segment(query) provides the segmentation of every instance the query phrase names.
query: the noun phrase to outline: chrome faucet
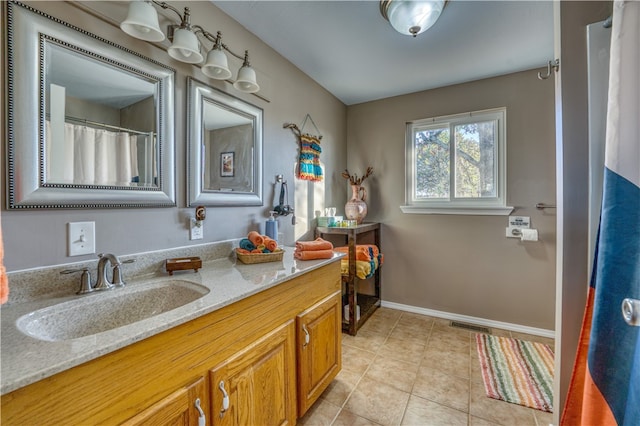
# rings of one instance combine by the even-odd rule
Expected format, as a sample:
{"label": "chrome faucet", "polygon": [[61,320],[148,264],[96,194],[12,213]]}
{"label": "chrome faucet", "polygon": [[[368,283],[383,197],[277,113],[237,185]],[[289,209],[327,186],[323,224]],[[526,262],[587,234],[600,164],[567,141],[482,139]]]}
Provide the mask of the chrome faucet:
{"label": "chrome faucet", "polygon": [[[87,268],[74,269],[64,270],[59,273],[64,274],[69,274],[78,272],[82,272],[80,290],[75,294],[84,294],[102,290],[110,290],[116,287],[124,287],[125,285],[122,274],[121,269],[122,264],[135,262],[135,259],[131,259],[121,262],[115,255],[107,253],[102,255],[102,253],[97,255],[100,259],[98,263],[97,278],[95,285],[92,284],[91,275]],[[112,267],[112,281],[110,284],[107,275],[106,265],[108,261]]]}
{"label": "chrome faucet", "polygon": [[[117,286],[121,287],[125,284],[122,280],[120,269],[121,263],[115,255],[109,253],[103,254],[101,253],[97,255],[100,259],[98,263],[97,276],[97,281],[92,290],[110,290]],[[109,262],[113,268],[112,283],[109,283],[107,275],[106,266],[106,262]]]}

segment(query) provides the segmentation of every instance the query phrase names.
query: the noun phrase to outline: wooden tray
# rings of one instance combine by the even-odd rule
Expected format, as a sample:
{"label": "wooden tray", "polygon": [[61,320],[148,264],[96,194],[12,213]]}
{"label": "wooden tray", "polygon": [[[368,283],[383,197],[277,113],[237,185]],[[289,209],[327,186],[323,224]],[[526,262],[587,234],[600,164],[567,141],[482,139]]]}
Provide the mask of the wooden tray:
{"label": "wooden tray", "polygon": [[165,267],[169,275],[173,275],[173,272],[179,270],[186,270],[193,269],[196,273],[202,266],[202,260],[198,257],[188,257],[184,258],[179,258],[167,259]]}
{"label": "wooden tray", "polygon": [[236,255],[239,261],[246,264],[253,264],[270,262],[281,261],[283,257],[284,250],[278,248],[275,252],[269,253],[256,253],[246,254],[238,252],[236,248]]}

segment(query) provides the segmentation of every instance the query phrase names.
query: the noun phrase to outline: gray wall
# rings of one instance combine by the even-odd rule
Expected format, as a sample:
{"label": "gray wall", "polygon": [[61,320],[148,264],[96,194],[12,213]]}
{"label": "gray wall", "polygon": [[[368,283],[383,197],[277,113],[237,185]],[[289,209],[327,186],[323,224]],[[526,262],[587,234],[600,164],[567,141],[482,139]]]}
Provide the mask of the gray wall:
{"label": "gray wall", "polygon": [[556,5],[558,12],[556,24],[556,57],[560,57],[560,71],[556,77],[556,115],[559,119],[557,128],[558,224],[557,294],[556,323],[556,374],[554,386],[554,423],[558,425],[571,377],[585,305],[589,278],[588,259],[594,255],[588,252],[588,171],[588,119],[586,25],[606,19],[611,13],[611,2],[582,2],[564,1]]}
{"label": "gray wall", "polygon": [[[87,260],[95,256],[68,257],[66,251],[66,227],[68,222],[96,221],[96,251],[129,254],[242,237],[263,224],[274,204],[275,174],[282,174],[292,184],[299,146],[291,131],[283,128],[283,123],[301,123],[308,112],[323,134],[323,161],[327,178],[323,183],[302,183],[289,186],[291,205],[294,197],[307,200],[314,193],[313,202],[302,204],[296,213],[298,225],[291,225],[291,216],[279,220],[285,243],[292,244],[297,238],[309,234],[314,210],[322,206],[342,203],[347,191],[331,176],[338,175],[346,165],[346,106],[256,37],[208,2],[171,2],[179,10],[188,5],[191,9],[192,23],[202,25],[211,32],[222,31],[226,43],[235,51],[250,50],[252,67],[257,69],[261,92],[270,102],[237,91],[227,83],[208,79],[197,67],[175,61],[168,56],[165,50],[127,35],[116,25],[108,24],[68,2],[28,2],[36,8],[173,67],[177,70],[175,85],[176,186],[178,207],[148,209],[44,210],[19,211],[6,209],[6,192],[2,184],[2,226],[5,250],[5,264],[9,272],[29,268]],[[187,222],[194,210],[186,207],[186,76],[191,76],[264,109],[264,183],[265,205],[261,207],[208,208],[203,240],[189,241]],[[84,2],[85,5],[117,23],[126,17],[127,4],[122,2]],[[240,61],[229,58],[233,72],[241,65]],[[3,160],[0,175],[4,181],[5,165]],[[176,17],[169,11],[163,11],[172,19]],[[7,70],[2,66],[2,79]],[[2,134],[6,134],[3,121]]]}
{"label": "gray wall", "polygon": [[[373,177],[365,182],[369,195],[369,219],[383,222],[382,244],[385,257],[382,294],[385,301],[550,330],[554,329],[555,277],[555,210],[540,211],[534,207],[537,202],[555,204],[554,100],[553,80],[539,81],[534,70],[365,103],[348,107],[348,165],[351,172],[364,171],[370,164],[375,170]],[[538,229],[540,241],[527,243],[505,237],[505,229],[508,225],[507,216],[479,216],[403,214],[399,207],[404,204],[405,122],[418,119],[499,107],[507,107],[507,204],[515,207],[514,215],[531,216],[532,227]]]}

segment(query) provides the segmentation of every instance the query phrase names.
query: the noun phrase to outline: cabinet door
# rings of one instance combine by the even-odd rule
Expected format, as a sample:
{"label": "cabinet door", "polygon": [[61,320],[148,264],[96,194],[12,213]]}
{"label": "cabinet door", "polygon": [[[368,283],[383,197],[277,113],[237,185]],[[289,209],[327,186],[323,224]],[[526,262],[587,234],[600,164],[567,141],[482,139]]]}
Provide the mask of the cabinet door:
{"label": "cabinet door", "polygon": [[292,319],[247,347],[210,371],[212,403],[212,425],[248,425],[257,426],[294,425],[296,420],[295,391],[295,328]]}
{"label": "cabinet door", "polygon": [[339,372],[341,367],[341,295],[338,291],[297,316],[297,346],[298,368],[298,414],[300,418],[317,399]]}
{"label": "cabinet door", "polygon": [[122,425],[131,426],[147,425],[152,426],[198,426],[200,417],[206,423],[205,411],[208,411],[208,404],[204,382],[204,378],[200,377],[198,380],[174,392],[127,421]]}

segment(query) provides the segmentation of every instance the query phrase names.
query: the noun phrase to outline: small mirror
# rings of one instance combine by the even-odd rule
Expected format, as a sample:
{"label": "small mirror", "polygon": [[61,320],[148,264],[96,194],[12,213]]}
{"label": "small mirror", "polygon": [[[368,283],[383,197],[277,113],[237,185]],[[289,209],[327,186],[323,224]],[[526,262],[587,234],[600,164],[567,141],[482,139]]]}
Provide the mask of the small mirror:
{"label": "small mirror", "polygon": [[172,69],[85,31],[62,22],[22,4],[10,2],[8,6],[9,18],[8,61],[13,72],[9,74],[9,130],[8,157],[9,187],[9,208],[129,207],[175,206],[173,112],[173,83],[174,73]]}
{"label": "small mirror", "polygon": [[262,109],[210,87],[196,80],[188,78],[188,144],[189,172],[188,181],[189,205],[262,205]]}

